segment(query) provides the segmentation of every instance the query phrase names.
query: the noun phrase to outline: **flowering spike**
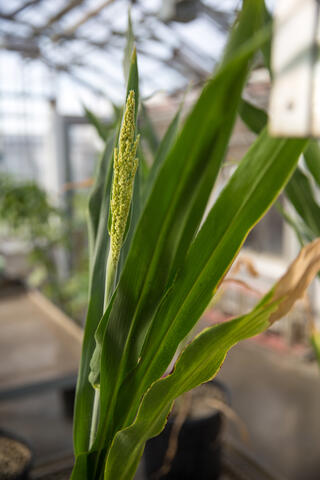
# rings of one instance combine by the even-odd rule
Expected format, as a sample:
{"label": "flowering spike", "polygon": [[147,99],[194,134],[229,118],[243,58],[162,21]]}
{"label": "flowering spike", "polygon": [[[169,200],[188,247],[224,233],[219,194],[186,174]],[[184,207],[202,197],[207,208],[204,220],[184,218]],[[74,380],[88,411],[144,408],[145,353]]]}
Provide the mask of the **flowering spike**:
{"label": "flowering spike", "polygon": [[138,164],[138,160],[136,155],[139,139],[139,135],[135,140],[135,95],[132,89],[128,96],[124,115],[120,133],[118,148],[115,148],[114,153],[113,179],[111,203],[111,209],[112,221],[110,230],[112,259],[114,265],[116,266],[118,262],[129,213],[132,196],[134,179]]}

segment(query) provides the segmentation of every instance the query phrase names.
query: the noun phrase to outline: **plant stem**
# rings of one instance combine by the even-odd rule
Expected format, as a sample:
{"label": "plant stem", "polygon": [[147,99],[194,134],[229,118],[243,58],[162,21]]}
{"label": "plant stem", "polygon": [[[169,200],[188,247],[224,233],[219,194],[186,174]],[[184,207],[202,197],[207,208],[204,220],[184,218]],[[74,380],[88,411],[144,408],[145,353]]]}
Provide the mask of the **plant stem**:
{"label": "plant stem", "polygon": [[100,391],[97,387],[95,390],[92,415],[91,424],[90,435],[89,444],[89,448],[90,450],[94,442],[97,429],[98,425],[99,415],[100,392]]}
{"label": "plant stem", "polygon": [[110,246],[107,262],[106,273],[106,287],[104,301],[104,313],[109,303],[114,292],[115,282],[116,277],[117,267],[114,262],[112,256],[112,251]]}
{"label": "plant stem", "polygon": [[[104,302],[104,313],[106,309],[114,291],[117,267],[114,263],[112,257],[112,252],[110,247],[109,251],[106,270],[106,284]],[[94,398],[92,415],[90,432],[89,447],[90,450],[94,442],[97,431],[99,419],[100,401],[100,392],[99,388],[96,388]]]}

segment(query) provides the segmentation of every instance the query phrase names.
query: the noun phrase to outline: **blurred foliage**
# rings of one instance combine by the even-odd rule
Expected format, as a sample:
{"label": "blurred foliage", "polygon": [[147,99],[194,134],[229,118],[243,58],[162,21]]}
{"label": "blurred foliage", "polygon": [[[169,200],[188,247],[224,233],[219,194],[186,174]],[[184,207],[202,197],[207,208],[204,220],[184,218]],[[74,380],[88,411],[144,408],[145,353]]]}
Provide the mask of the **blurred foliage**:
{"label": "blurred foliage", "polygon": [[[54,206],[48,197],[47,193],[33,181],[19,181],[8,175],[0,174],[0,219],[1,237],[9,240],[14,237],[27,245],[30,272],[26,280],[29,285],[39,288],[52,300],[78,321],[82,320],[87,300],[88,280],[87,244],[86,236],[81,233],[85,230],[85,214],[86,204],[84,195],[77,194],[73,195],[73,217],[71,222],[66,216],[62,210]],[[61,275],[58,264],[58,257],[62,250],[66,258],[71,258],[71,268],[67,275]]]}
{"label": "blurred foliage", "polygon": [[[0,177],[0,221],[3,227],[4,225],[12,232],[24,235],[24,237],[36,242],[41,238],[48,240],[53,235],[55,236],[58,232],[56,226],[58,221],[61,216],[61,212],[50,204],[45,191],[38,186],[35,182],[28,181],[24,182],[18,182],[6,174]],[[52,228],[52,222],[55,222],[55,228]]]}
{"label": "blurred foliage", "polygon": [[65,300],[64,307],[68,314],[80,323],[82,323],[86,312],[88,299],[89,269],[89,262],[87,232],[86,226],[87,204],[87,190],[83,191],[74,191],[72,198],[72,218],[69,224],[69,229],[71,236],[68,243],[67,250],[70,254],[71,258],[71,271],[69,276],[64,282],[64,292]]}

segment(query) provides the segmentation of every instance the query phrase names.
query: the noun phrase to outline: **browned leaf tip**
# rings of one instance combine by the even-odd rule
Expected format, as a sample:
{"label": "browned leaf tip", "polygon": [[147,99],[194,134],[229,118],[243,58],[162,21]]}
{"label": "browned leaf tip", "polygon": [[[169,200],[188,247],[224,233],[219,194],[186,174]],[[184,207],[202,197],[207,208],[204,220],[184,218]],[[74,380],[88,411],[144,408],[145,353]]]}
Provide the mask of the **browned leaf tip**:
{"label": "browned leaf tip", "polygon": [[273,301],[282,300],[278,308],[271,316],[269,320],[271,324],[281,318],[288,313],[298,299],[302,297],[309,285],[320,269],[320,237],[303,248],[300,252],[298,256],[290,266],[284,276],[277,282],[272,300]]}

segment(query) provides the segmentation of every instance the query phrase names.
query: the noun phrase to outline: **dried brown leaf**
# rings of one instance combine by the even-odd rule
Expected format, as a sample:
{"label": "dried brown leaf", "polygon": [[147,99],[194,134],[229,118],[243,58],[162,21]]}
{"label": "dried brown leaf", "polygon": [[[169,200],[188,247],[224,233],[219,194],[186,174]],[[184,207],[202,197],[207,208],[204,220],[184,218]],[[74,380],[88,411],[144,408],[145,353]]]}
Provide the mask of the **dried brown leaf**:
{"label": "dried brown leaf", "polygon": [[272,301],[282,300],[279,305],[278,309],[271,315],[270,320],[271,324],[286,315],[291,309],[296,301],[303,296],[304,293],[307,288],[320,269],[320,238],[305,246],[301,251],[298,256],[290,266],[285,274],[277,283],[274,290]]}
{"label": "dried brown leaf", "polygon": [[238,273],[241,269],[243,266],[249,275],[250,274],[252,277],[256,277],[260,276],[255,266],[253,261],[248,257],[242,256],[236,262],[231,271],[234,275]]}

